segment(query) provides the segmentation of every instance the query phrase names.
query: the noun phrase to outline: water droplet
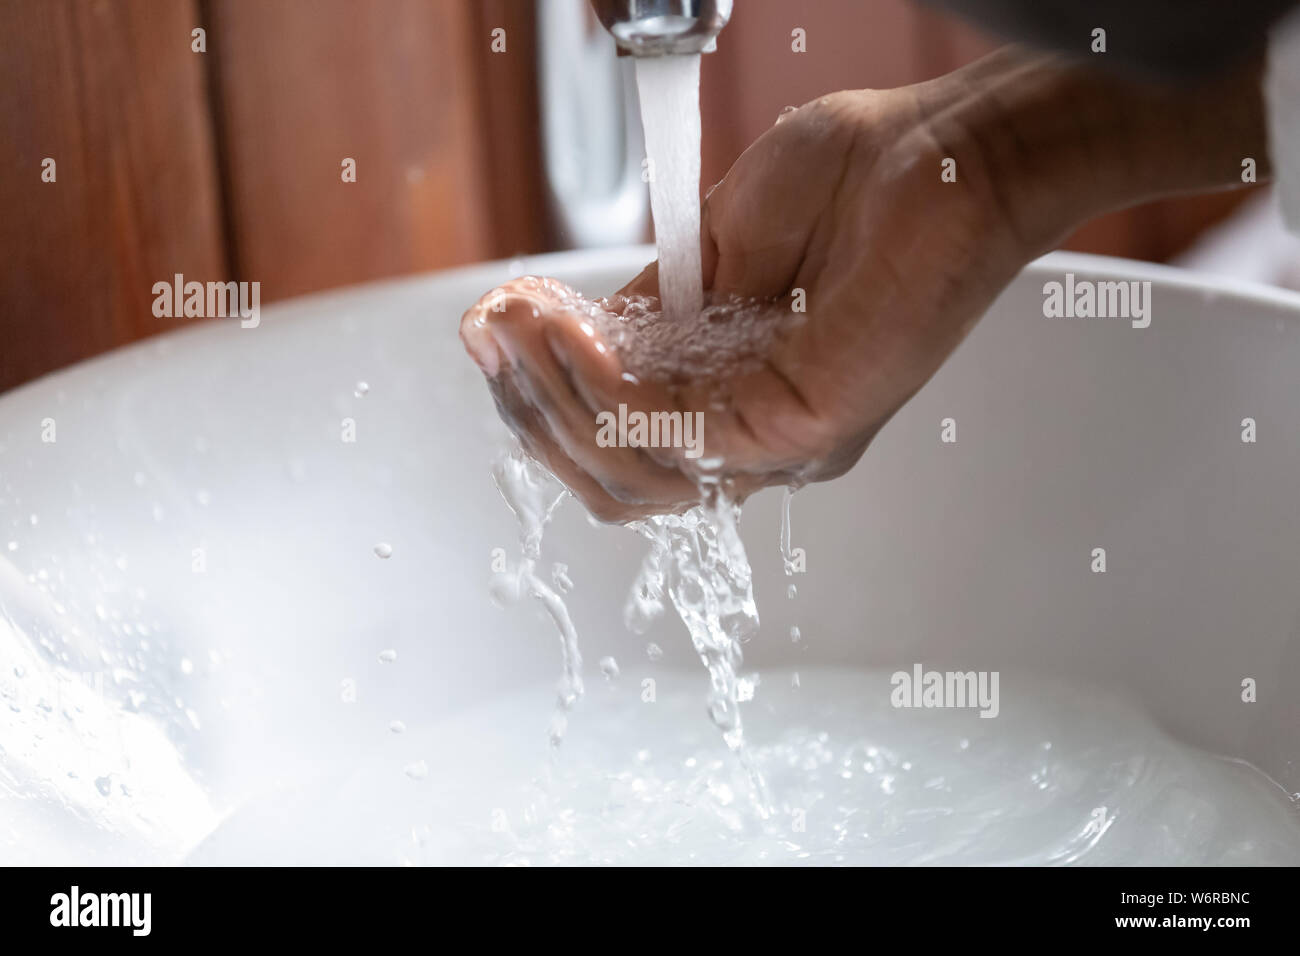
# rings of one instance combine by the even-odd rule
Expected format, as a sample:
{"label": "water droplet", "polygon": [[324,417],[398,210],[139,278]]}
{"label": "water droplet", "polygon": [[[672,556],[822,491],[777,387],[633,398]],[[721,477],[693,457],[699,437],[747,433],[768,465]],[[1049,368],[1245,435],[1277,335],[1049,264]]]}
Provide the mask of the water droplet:
{"label": "water droplet", "polygon": [[567,717],[562,713],[558,711],[553,713],[548,731],[549,740],[552,747],[559,747],[563,741],[564,735],[567,729]]}
{"label": "water droplet", "polygon": [[181,672],[186,675],[191,675],[194,670],[194,663],[188,658],[182,658],[180,665]]}
{"label": "water droplet", "polygon": [[424,780],[428,775],[428,767],[425,761],[420,760],[407,764],[403,769],[404,773],[413,780]]}
{"label": "water droplet", "polygon": [[109,776],[103,776],[95,779],[94,783],[96,788],[101,795],[105,797],[109,796],[111,792],[111,780]]}
{"label": "water droplet", "polygon": [[366,381],[358,381],[355,386],[354,391],[355,398],[363,398],[368,394],[370,387]]}
{"label": "water droplet", "polygon": [[210,504],[211,498],[210,492],[205,489],[201,489],[196,492],[196,500],[199,506],[204,507],[208,506]]}
{"label": "water droplet", "polygon": [[719,697],[709,702],[708,709],[709,716],[716,726],[725,730],[734,725],[735,719],[735,705],[729,700]]}
{"label": "water droplet", "polygon": [[729,785],[721,781],[710,781],[707,788],[709,792],[721,805],[726,806],[731,804],[735,799],[735,792]]}
{"label": "water droplet", "polygon": [[146,482],[146,475],[142,472],[138,471],[133,474],[133,482],[138,487],[143,487]]}
{"label": "water droplet", "polygon": [[791,680],[791,685],[792,689],[798,690],[800,687],[800,677],[798,672],[793,672]]}
{"label": "water droplet", "polygon": [[737,701],[744,702],[752,701],[759,682],[757,677],[743,677],[736,680],[736,697]]}
{"label": "water droplet", "polygon": [[38,525],[39,521],[39,516],[34,513],[29,516],[30,525],[34,527]]}
{"label": "water droplet", "polygon": [[396,649],[385,649],[380,652],[378,656],[379,661],[383,663],[392,663],[396,662],[398,655]]}
{"label": "water droplet", "polygon": [[573,583],[568,574],[568,568],[567,564],[556,562],[552,568],[552,579],[555,586],[562,594],[569,593],[573,587]]}
{"label": "water droplet", "polygon": [[646,645],[646,653],[649,660],[653,661],[657,661],[661,660],[663,656],[663,652],[661,647],[655,643],[651,642]]}
{"label": "water droplet", "polygon": [[380,559],[387,559],[391,557],[393,552],[392,546],[386,542],[379,542],[374,547],[374,552]]}
{"label": "water droplet", "polygon": [[7,543],[7,549],[11,552],[17,551],[19,546],[17,541],[12,540]]}
{"label": "water droplet", "polygon": [[790,105],[783,108],[778,115],[776,122],[778,124],[788,117],[790,113],[796,111],[798,107]]}
{"label": "water droplet", "polygon": [[404,722],[399,720],[394,720],[390,722],[389,727],[390,731],[395,734],[400,734],[406,732],[406,726]]}
{"label": "water droplet", "polygon": [[802,638],[801,629],[797,626],[792,626],[790,629],[790,638],[791,642],[797,644],[801,642]]}
{"label": "water droplet", "polygon": [[152,506],[152,517],[155,522],[162,522],[165,516],[165,512],[160,503],[155,502]]}
{"label": "water droplet", "polygon": [[791,583],[787,589],[787,597],[792,600],[796,598],[798,593],[796,584]]}
{"label": "water droplet", "polygon": [[607,680],[613,680],[619,677],[620,671],[616,660],[610,656],[600,658],[599,666],[602,673]]}

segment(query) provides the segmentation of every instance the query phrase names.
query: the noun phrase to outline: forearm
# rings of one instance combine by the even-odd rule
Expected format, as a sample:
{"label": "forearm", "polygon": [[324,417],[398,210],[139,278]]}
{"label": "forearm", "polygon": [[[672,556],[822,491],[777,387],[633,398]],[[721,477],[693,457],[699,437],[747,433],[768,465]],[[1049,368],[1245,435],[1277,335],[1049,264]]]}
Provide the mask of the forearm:
{"label": "forearm", "polygon": [[1048,250],[1081,223],[1101,213],[1161,197],[1242,185],[1243,160],[1255,160],[1257,180],[1265,180],[1270,172],[1259,60],[1201,86],[1174,88],[1119,79],[1057,56],[1006,48],[965,69],[921,87],[920,98],[928,131],[963,160],[971,187],[986,191],[986,201],[1000,205],[1027,257]]}
{"label": "forearm", "polygon": [[1250,0],[1244,3],[1228,3],[1223,0],[996,0],[924,0],[934,6],[943,7],[1003,37],[1044,49],[1090,56],[1096,28],[1106,29],[1109,44],[1101,66],[1127,72],[1166,77],[1205,77],[1222,72],[1263,52],[1263,37],[1276,21],[1296,5],[1296,0]]}

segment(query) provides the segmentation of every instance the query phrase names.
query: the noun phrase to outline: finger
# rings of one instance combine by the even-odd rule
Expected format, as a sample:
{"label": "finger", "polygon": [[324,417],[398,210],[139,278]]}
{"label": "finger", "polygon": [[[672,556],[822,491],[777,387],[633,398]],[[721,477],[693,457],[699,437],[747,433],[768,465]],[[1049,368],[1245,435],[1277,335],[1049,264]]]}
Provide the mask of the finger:
{"label": "finger", "polygon": [[[542,461],[599,519],[607,521],[625,520],[644,515],[654,508],[648,503],[626,504],[611,496],[596,478],[574,461],[551,434],[552,423],[538,406],[542,402],[551,403],[545,392],[518,370],[502,349],[501,340],[512,329],[516,340],[512,350],[515,358],[529,351],[529,334],[537,336],[542,326],[538,284],[513,282],[485,294],[462,318],[460,335],[467,350],[487,376],[492,394],[500,416],[521,441],[529,452]],[[534,352],[545,355],[549,348],[543,339],[537,337],[531,347]]]}
{"label": "finger", "polygon": [[[659,294],[658,281],[658,260],[648,264],[639,274],[616,293],[612,299],[627,298],[634,296],[642,296],[658,298]],[[613,311],[622,311],[617,308]]]}
{"label": "finger", "polygon": [[617,374],[617,362],[588,324],[579,322],[571,315],[542,312],[538,320],[530,324],[500,329],[495,333],[522,395],[542,414],[550,433],[577,466],[598,481],[607,492],[623,503],[639,506],[675,506],[698,497],[693,484],[673,468],[661,465],[638,448],[620,444],[602,443],[598,409],[592,407],[561,360],[547,338],[547,329],[568,328],[575,340],[581,340],[584,352],[610,362],[610,374]]}
{"label": "finger", "polygon": [[[571,352],[579,351],[590,360],[600,360],[600,376],[622,383],[622,367],[595,328],[603,319],[600,309],[555,280],[528,278],[513,281],[483,299],[477,312],[464,321],[471,351],[488,352],[495,356],[498,375],[503,367],[511,369],[514,388],[543,419],[524,426],[532,432],[546,428],[574,463],[595,479],[616,499],[638,506],[674,506],[696,499],[695,486],[676,471],[671,462],[660,464],[641,449],[621,442],[611,446],[598,441],[597,400],[588,389],[585,393],[566,366]],[[574,337],[569,349],[552,349],[547,329],[564,328]],[[482,337],[490,338],[491,350],[477,340]]]}
{"label": "finger", "polygon": [[501,361],[499,350],[489,328],[489,315],[505,302],[504,293],[499,287],[486,294],[463,314],[459,328],[459,336],[466,351],[490,380],[499,373]]}
{"label": "finger", "polygon": [[569,489],[598,520],[608,523],[624,522],[645,516],[650,510],[623,503],[611,496],[597,480],[577,465],[550,434],[544,417],[520,393],[512,371],[508,368],[490,382],[490,387],[500,415],[516,434],[527,452],[545,465],[550,472]]}
{"label": "finger", "polygon": [[[695,482],[681,473],[706,454],[702,424],[703,411],[683,406],[675,399],[673,391],[660,383],[640,380],[628,373],[619,357],[570,323],[558,322],[547,326],[547,339],[553,353],[587,408],[598,415],[609,415],[615,420],[631,419],[638,412],[649,421],[660,421],[652,416],[657,413],[668,416],[670,438],[681,439],[678,443],[655,442],[662,434],[647,435],[652,444],[636,448],[639,457],[647,458],[665,473],[658,478],[669,485],[669,493],[680,498],[691,495]],[[610,451],[601,444],[596,433],[598,451]]]}

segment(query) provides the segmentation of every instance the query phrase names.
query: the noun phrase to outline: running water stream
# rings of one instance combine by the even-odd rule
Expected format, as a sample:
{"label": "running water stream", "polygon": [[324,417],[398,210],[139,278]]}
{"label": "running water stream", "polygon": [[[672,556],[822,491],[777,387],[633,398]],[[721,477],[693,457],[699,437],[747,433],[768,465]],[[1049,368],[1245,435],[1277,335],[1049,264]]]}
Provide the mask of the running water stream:
{"label": "running water stream", "polygon": [[704,301],[699,243],[701,218],[699,198],[701,126],[699,103],[700,55],[637,57],[635,65],[647,154],[645,173],[649,183],[658,254],[660,295],[664,315],[680,322],[696,317]]}
{"label": "running water stream", "polygon": [[[681,515],[653,516],[630,526],[650,542],[651,546],[625,606],[625,624],[632,633],[643,634],[670,602],[681,619],[708,674],[708,714],[747,774],[754,806],[760,818],[768,814],[771,803],[763,778],[745,750],[740,704],[753,697],[754,685],[738,675],[743,658],[741,642],[758,630],[759,620],[752,588],[752,572],[737,525],[741,508],[707,482],[702,487],[703,504]],[[548,614],[560,638],[563,667],[550,733],[552,745],[560,745],[567,726],[567,715],[584,692],[578,637],[560,588],[553,588],[538,573],[544,529],[567,492],[543,467],[517,448],[503,456],[494,469],[496,486],[520,523],[520,558],[492,578],[492,596],[506,604],[528,596],[538,601]]]}
{"label": "running water stream", "polygon": [[755,810],[764,819],[771,813],[771,799],[761,773],[745,748],[740,703],[752,699],[756,683],[741,677],[742,641],[758,631],[759,619],[753,595],[751,569],[737,525],[741,508],[714,487],[706,487],[704,503],[682,515],[654,516],[632,527],[651,541],[651,549],[628,599],[624,618],[630,629],[640,634],[662,610],[665,595],[682,621],[709,676],[708,713],[729,749],[738,757],[747,777]]}
{"label": "running water stream", "polygon": [[[701,276],[699,179],[700,171],[699,55],[637,58],[636,71],[647,150],[646,170],[659,254],[660,311],[653,308],[653,300],[631,302],[620,316],[605,316],[597,321],[632,371],[652,376],[684,371],[681,364],[669,368],[674,360],[717,375],[750,345],[766,341],[774,327],[762,305],[745,300],[711,304],[707,337],[692,331],[705,305]],[[740,702],[752,696],[753,688],[740,678],[741,641],[759,628],[749,562],[737,528],[740,506],[728,499],[717,481],[700,481],[701,505],[685,514],[653,517],[632,526],[650,542],[651,549],[630,596],[626,617],[629,628],[640,634],[669,601],[683,622],[709,676],[708,713],[747,772],[760,816],[767,811],[768,801],[762,779],[745,752]],[[576,634],[562,596],[537,575],[542,530],[564,491],[518,449],[500,462],[495,472],[498,488],[520,521],[522,553],[518,563],[494,581],[494,594],[506,600],[529,594],[544,606],[560,634],[564,669],[551,736],[557,744],[563,735],[566,713],[582,693],[581,661]],[[708,353],[700,357],[680,346],[689,342]]]}

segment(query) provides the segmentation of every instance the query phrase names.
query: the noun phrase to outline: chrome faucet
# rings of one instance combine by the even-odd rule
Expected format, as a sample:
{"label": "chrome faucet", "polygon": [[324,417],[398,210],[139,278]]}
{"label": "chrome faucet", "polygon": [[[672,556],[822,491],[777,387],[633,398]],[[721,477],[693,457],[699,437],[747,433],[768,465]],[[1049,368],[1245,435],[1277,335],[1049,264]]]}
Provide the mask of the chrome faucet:
{"label": "chrome faucet", "polygon": [[716,49],[716,37],[728,21],[732,11],[732,0],[591,0],[596,17],[616,41],[620,55],[647,56],[706,53]]}
{"label": "chrome faucet", "polygon": [[[642,167],[645,154],[633,61],[626,58],[710,52],[733,10],[733,0],[538,0],[538,70],[543,158],[551,216],[559,239],[566,246],[579,248],[633,243],[645,240],[651,212]],[[593,22],[593,14],[616,41],[613,47]]]}

